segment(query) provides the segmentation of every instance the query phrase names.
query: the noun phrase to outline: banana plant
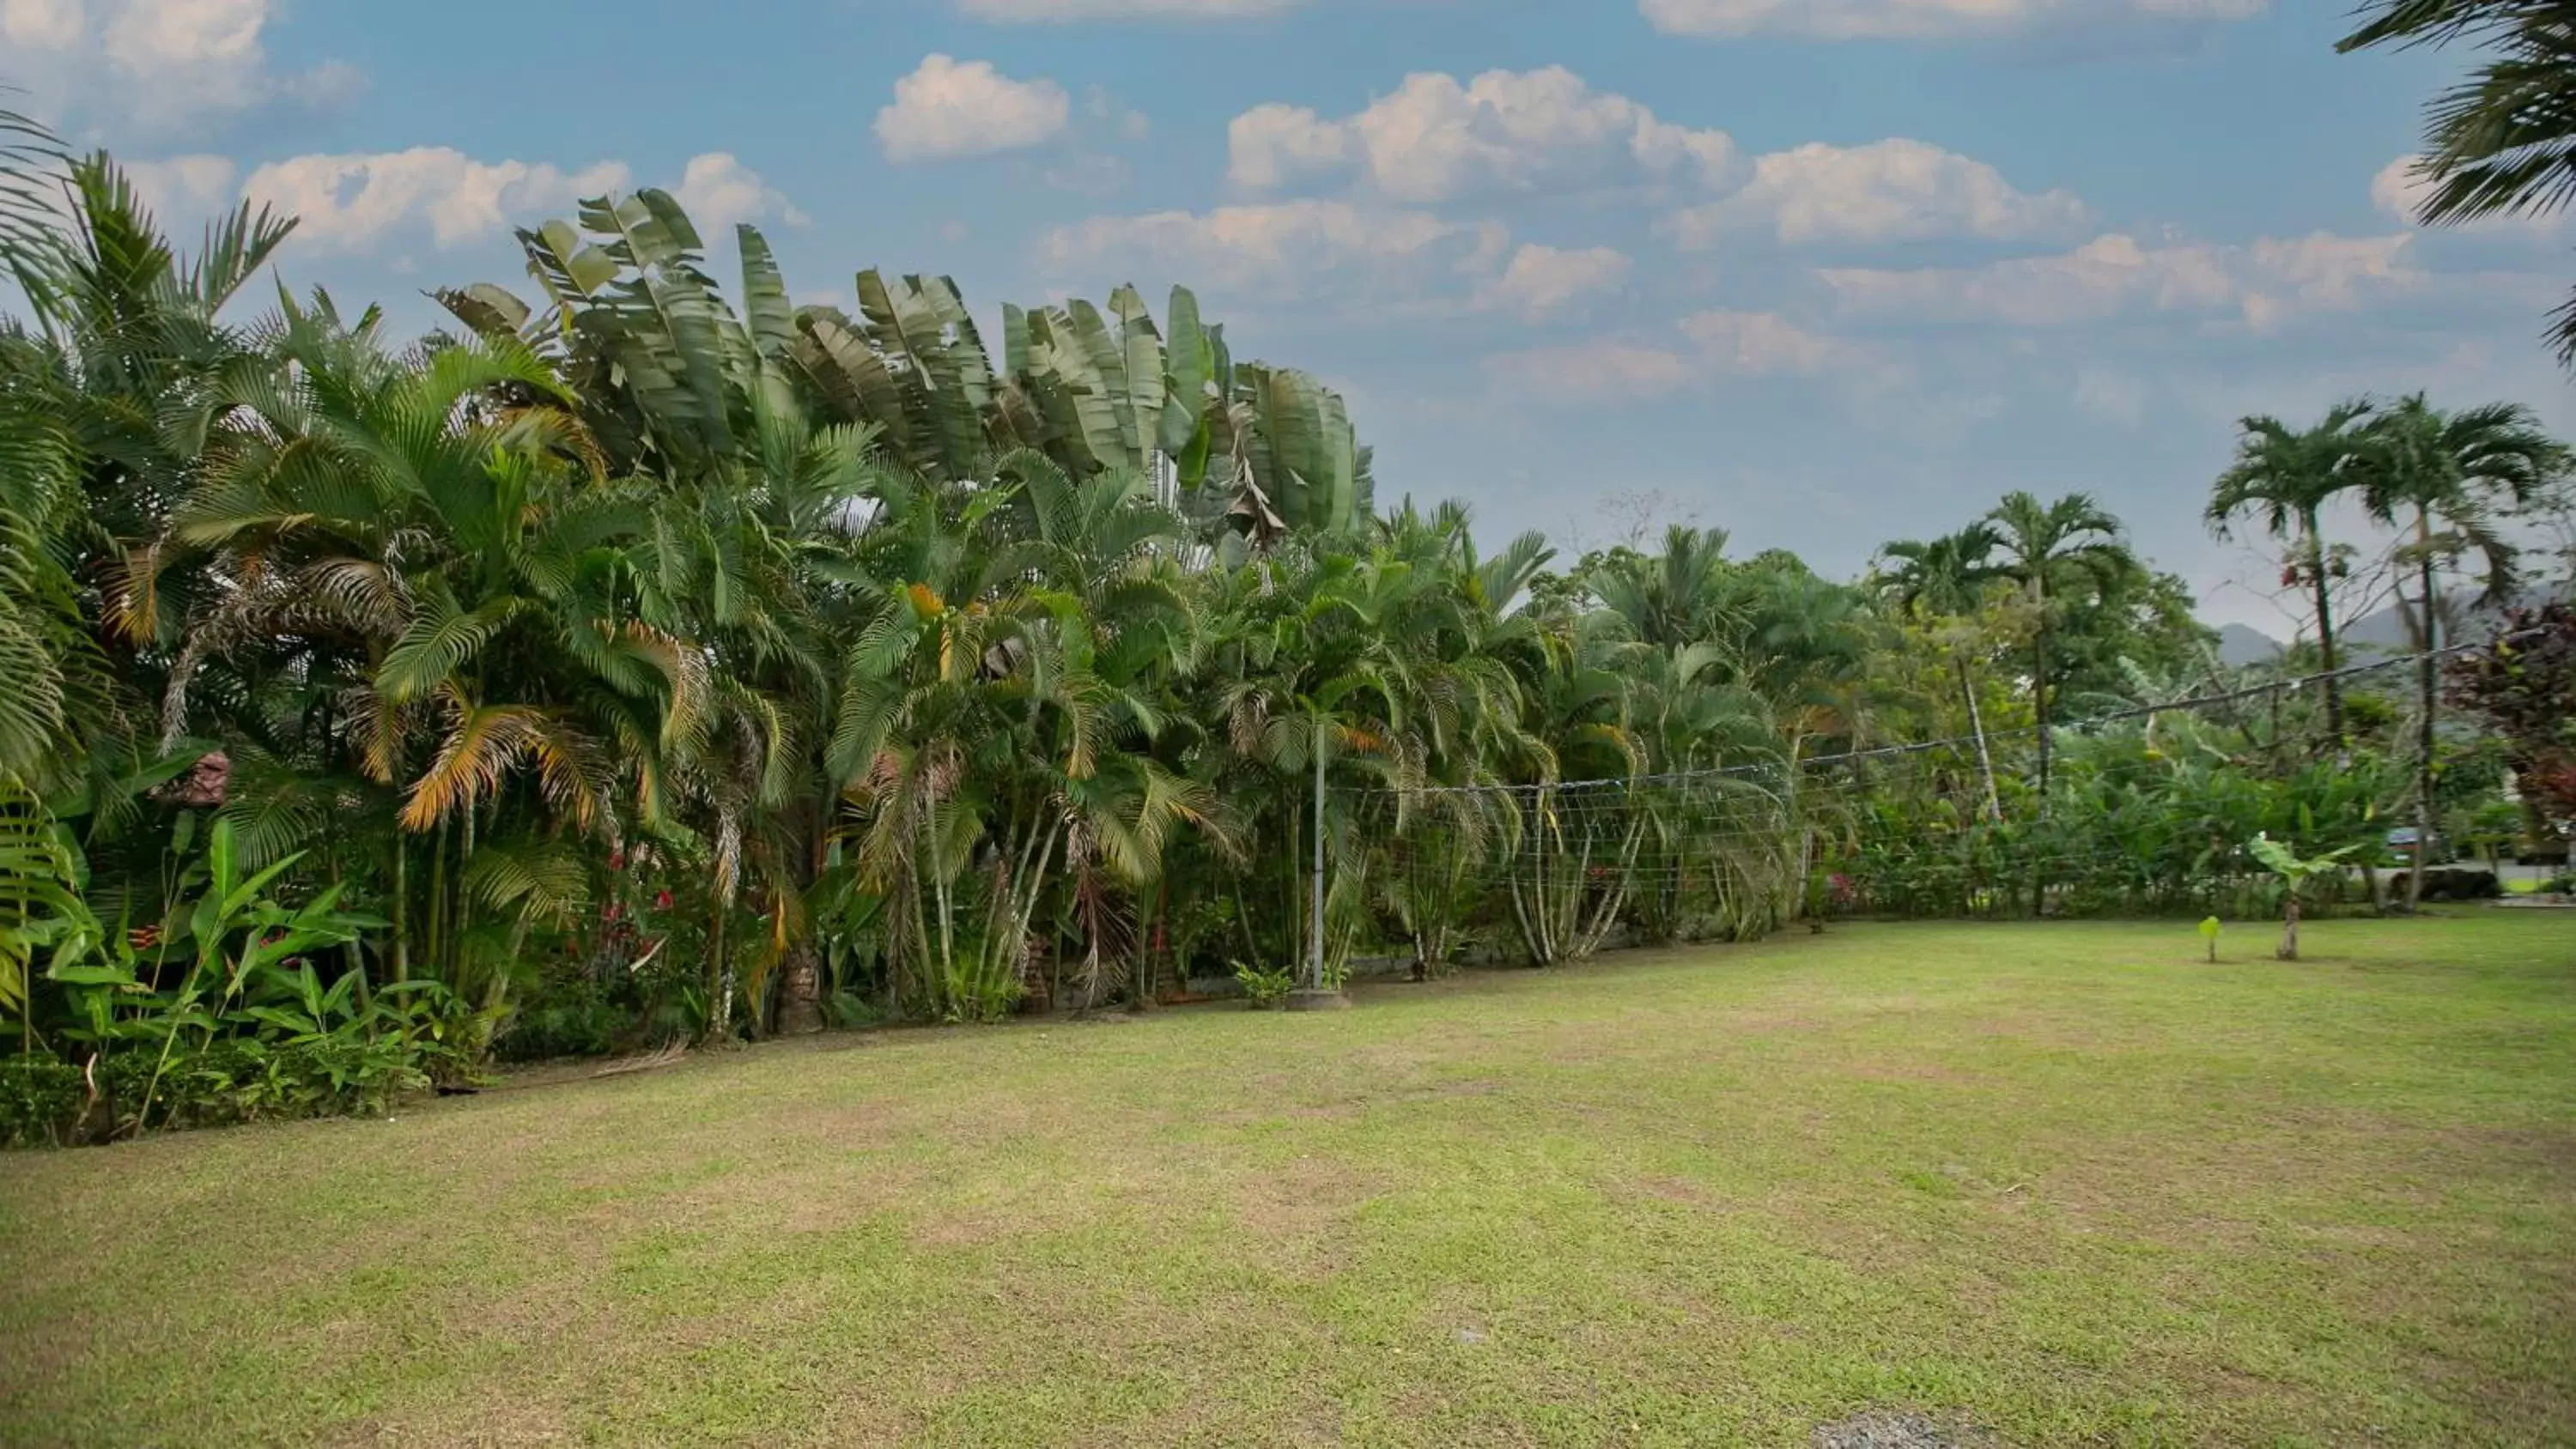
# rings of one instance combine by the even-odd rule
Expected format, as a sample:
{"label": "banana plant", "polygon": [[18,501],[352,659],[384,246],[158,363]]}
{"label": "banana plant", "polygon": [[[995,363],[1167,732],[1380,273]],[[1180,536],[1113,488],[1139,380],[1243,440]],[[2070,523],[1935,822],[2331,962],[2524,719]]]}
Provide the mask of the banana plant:
{"label": "banana plant", "polygon": [[2342,873],[2346,861],[2360,846],[2347,846],[2320,856],[2302,857],[2285,844],[2270,838],[2267,834],[2259,834],[2248,842],[2247,850],[2259,862],[2280,877],[2284,885],[2284,933],[2275,957],[2286,962],[2299,960],[2299,930],[2302,902],[2309,883],[2320,876]]}

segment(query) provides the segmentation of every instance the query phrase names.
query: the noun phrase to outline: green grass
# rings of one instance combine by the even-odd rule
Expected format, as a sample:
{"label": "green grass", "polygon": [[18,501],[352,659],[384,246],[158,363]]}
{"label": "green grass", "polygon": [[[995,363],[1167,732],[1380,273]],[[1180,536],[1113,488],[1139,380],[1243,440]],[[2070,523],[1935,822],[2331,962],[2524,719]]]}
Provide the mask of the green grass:
{"label": "green grass", "polygon": [[2439,920],[2311,923],[2307,963],[2273,964],[2265,927],[2232,926],[2212,967],[2192,926],[1853,927],[1746,948],[1612,958],[1575,970],[1372,990],[1350,1014],[1165,1013],[1141,1022],[845,1037],[699,1059],[659,1073],[501,1091],[374,1120],[285,1125],[0,1159],[0,1442],[104,1444],[1803,1444],[1813,1425],[1881,1405],[1967,1414],[2013,1444],[2576,1444],[2576,918],[2496,911]]}

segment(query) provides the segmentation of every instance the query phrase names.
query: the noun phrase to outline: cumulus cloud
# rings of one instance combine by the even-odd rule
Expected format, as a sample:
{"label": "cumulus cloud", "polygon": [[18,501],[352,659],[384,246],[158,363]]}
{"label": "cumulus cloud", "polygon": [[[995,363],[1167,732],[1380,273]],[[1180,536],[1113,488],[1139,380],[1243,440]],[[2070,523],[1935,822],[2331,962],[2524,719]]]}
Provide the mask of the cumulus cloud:
{"label": "cumulus cloud", "polygon": [[874,128],[885,157],[897,163],[984,155],[1041,144],[1064,132],[1071,116],[1071,98],[1051,80],[1017,81],[1000,74],[989,61],[960,62],[946,54],[928,55],[916,70],[896,82],[894,102],[878,112]]}
{"label": "cumulus cloud", "polygon": [[2011,239],[2079,234],[2088,214],[2080,200],[2062,189],[2036,194],[2019,191],[1989,164],[1917,140],[1894,138],[1851,148],[1812,143],[1757,158],[1751,180],[1731,196],[1674,213],[1662,229],[1685,250],[1705,249],[1730,232],[1768,231],[1784,244],[1843,242],[1870,244],[1952,237]]}
{"label": "cumulus cloud", "polygon": [[2126,235],[2106,234],[2068,253],[2008,260],[1977,267],[1902,270],[1824,269],[1817,274],[1834,292],[1845,313],[1933,321],[1982,321],[2043,328],[2101,321],[2132,311],[2235,313],[2256,329],[2269,329],[2296,315],[2353,308],[2421,285],[2425,275],[2412,265],[2409,235],[2351,238],[2321,232],[2298,238],[2263,238],[2242,246],[2183,243],[2149,247]]}
{"label": "cumulus cloud", "polygon": [[1292,8],[1302,0],[960,0],[959,8],[972,19],[1015,23],[1129,19],[1202,19],[1237,18],[1272,14]]}
{"label": "cumulus cloud", "polygon": [[1125,217],[1099,217],[1052,229],[1040,237],[1036,253],[1041,267],[1054,276],[1095,279],[1100,272],[1140,270],[1198,280],[1211,288],[1272,294],[1301,300],[1375,298],[1412,295],[1493,273],[1509,243],[1503,227],[1452,222],[1420,211],[1364,206],[1341,200],[1301,200],[1277,204],[1230,206],[1200,212],[1172,211]]}
{"label": "cumulus cloud", "polygon": [[1582,78],[1559,66],[1529,72],[1487,71],[1465,84],[1444,73],[1412,73],[1396,91],[1348,118],[1327,118],[1308,108],[1269,104],[1236,116],[1229,128],[1229,177],[1238,185],[1261,190],[1353,171],[1376,194],[1407,202],[1439,202],[1477,193],[1595,184],[1606,177],[1679,178],[1714,183],[1725,178],[1734,163],[1734,143],[1721,131],[1692,129],[1661,121],[1645,106],[1622,95],[1592,90]]}
{"label": "cumulus cloud", "polygon": [[1614,337],[1507,352],[1488,359],[1488,370],[1511,388],[1540,400],[1578,401],[1612,397],[1646,401],[1735,381],[1790,378],[1829,378],[1838,382],[1880,383],[1901,375],[1901,370],[1868,346],[1806,329],[1775,312],[1712,310],[1686,316],[1673,327],[1678,337]]}
{"label": "cumulus cloud", "polygon": [[1606,246],[1567,251],[1537,243],[1519,246],[1504,269],[1481,294],[1480,303],[1536,321],[1557,315],[1595,296],[1617,291],[1625,283],[1632,266],[1626,255]]}
{"label": "cumulus cloud", "polygon": [[1668,397],[1693,386],[1704,378],[1691,359],[1670,347],[1606,338],[1556,346],[1511,351],[1487,359],[1488,370],[1515,392],[1541,401],[1626,397],[1644,401]]}
{"label": "cumulus cloud", "polygon": [[1858,345],[1802,328],[1775,312],[1712,310],[1689,315],[1678,324],[1680,332],[1698,347],[1700,356],[1722,372],[1741,377],[1815,376],[1837,367],[1858,366],[1866,357]]}
{"label": "cumulus cloud", "polygon": [[273,0],[0,0],[0,51],[10,58],[11,81],[29,86],[36,110],[58,111],[80,124],[150,136],[284,99],[324,104],[344,99],[363,83],[354,68],[336,61],[297,75],[278,75],[270,65],[263,38],[280,8]]}
{"label": "cumulus cloud", "polygon": [[2422,206],[2434,189],[2432,183],[2421,171],[2422,156],[2410,154],[2395,159],[2374,176],[2370,189],[2371,200],[2377,209],[2394,220],[2411,225],[2416,224]]}
{"label": "cumulus cloud", "polygon": [[86,30],[86,21],[79,0],[0,0],[0,41],[6,41],[13,51],[58,51],[70,49],[80,42]]}
{"label": "cumulus cloud", "polygon": [[703,239],[710,242],[739,223],[775,218],[795,227],[809,225],[811,219],[784,195],[730,152],[702,154],[688,161],[681,181],[671,191],[692,219]]}
{"label": "cumulus cloud", "polygon": [[1776,34],[1828,40],[1937,40],[2011,33],[2047,25],[2132,20],[2206,23],[2247,19],[2264,11],[2268,0],[1639,0],[1639,11],[1657,29],[1666,33],[1715,38]]}
{"label": "cumulus cloud", "polygon": [[298,239],[342,250],[362,250],[399,229],[427,221],[436,246],[454,246],[501,229],[511,222],[562,209],[579,199],[627,188],[630,173],[623,163],[605,161],[570,173],[553,165],[510,160],[483,163],[452,148],[427,147],[392,153],[301,156],[259,167],[244,185],[249,197],[302,217]]}
{"label": "cumulus cloud", "polygon": [[[2369,194],[2375,208],[2390,219],[2409,226],[2420,226],[2421,209],[2437,188],[2422,170],[2423,157],[2411,154],[2394,159],[2373,176]],[[2566,226],[2567,214],[2562,211],[2543,215],[2493,214],[2471,222],[2446,224],[2441,230],[2476,235],[2521,234],[2528,237],[2554,236]]]}
{"label": "cumulus cloud", "polygon": [[232,185],[237,168],[230,159],[219,155],[193,154],[154,160],[119,162],[135,189],[166,226],[229,207],[235,198]]}

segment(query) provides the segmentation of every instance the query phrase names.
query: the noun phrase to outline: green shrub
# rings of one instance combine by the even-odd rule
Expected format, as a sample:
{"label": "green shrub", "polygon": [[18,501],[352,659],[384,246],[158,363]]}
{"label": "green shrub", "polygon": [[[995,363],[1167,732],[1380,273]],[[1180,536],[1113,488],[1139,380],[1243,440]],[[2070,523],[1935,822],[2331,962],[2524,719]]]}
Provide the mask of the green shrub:
{"label": "green shrub", "polygon": [[556,1058],[606,1055],[619,1049],[630,1037],[638,1007],[633,1003],[616,1000],[591,982],[549,983],[541,997],[522,1005],[508,1027],[494,1042],[495,1054],[504,1060],[524,1062]]}
{"label": "green shrub", "polygon": [[1280,1008],[1295,988],[1295,974],[1289,969],[1263,970],[1237,962],[1234,973],[1252,1010],[1266,1010]]}
{"label": "green shrub", "polygon": [[76,1134],[89,1095],[81,1068],[49,1057],[19,1056],[0,1061],[0,1148],[64,1144]]}

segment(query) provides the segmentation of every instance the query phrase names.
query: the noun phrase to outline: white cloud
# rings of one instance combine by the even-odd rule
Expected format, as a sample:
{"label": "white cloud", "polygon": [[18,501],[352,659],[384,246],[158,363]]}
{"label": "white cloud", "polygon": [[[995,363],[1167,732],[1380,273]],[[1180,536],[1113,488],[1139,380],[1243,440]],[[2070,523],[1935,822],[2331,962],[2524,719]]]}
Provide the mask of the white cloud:
{"label": "white cloud", "polygon": [[1363,207],[1339,200],[1303,200],[1271,205],[1229,206],[1202,213],[1174,211],[1127,217],[1102,217],[1052,229],[1039,239],[1039,262],[1054,273],[1142,263],[1219,286],[1248,288],[1306,281],[1337,284],[1361,291],[1374,282],[1488,270],[1508,242],[1499,226],[1455,223],[1422,212]]}
{"label": "white cloud", "polygon": [[1672,348],[1606,338],[1565,345],[1503,353],[1486,360],[1489,370],[1516,392],[1540,401],[1622,397],[1645,400],[1669,397],[1703,380],[1704,376],[1691,359]]}
{"label": "white cloud", "polygon": [[244,184],[248,196],[301,216],[298,238],[343,250],[362,249],[398,229],[426,220],[437,246],[453,246],[588,197],[624,189],[630,180],[626,165],[607,161],[569,173],[549,164],[516,161],[480,162],[451,148],[423,148],[391,153],[302,156],[260,167]]}
{"label": "white cloud", "polygon": [[79,44],[86,27],[79,0],[0,0],[0,41],[6,41],[13,51],[61,51]]}
{"label": "white cloud", "polygon": [[[2396,158],[2374,175],[2369,192],[2375,209],[2400,224],[2417,227],[2422,206],[2435,193],[2435,183],[2421,171],[2422,157],[2411,154]],[[2537,237],[2554,236],[2565,227],[2568,214],[2562,211],[2543,215],[2493,214],[2470,222],[2446,224],[2439,230],[2474,235],[2522,234]]]}
{"label": "white cloud", "polygon": [[235,163],[221,155],[199,154],[120,163],[136,190],[166,228],[227,206],[235,199],[232,184],[236,171]]}
{"label": "white cloud", "polygon": [[711,244],[738,223],[775,217],[791,226],[807,226],[811,219],[761,176],[729,152],[697,155],[687,163],[682,179],[671,192],[688,213],[703,239]]}
{"label": "white cloud", "polygon": [[1819,375],[1835,368],[1861,365],[1866,356],[1855,344],[1803,329],[1777,313],[1712,310],[1685,317],[1677,326],[1699,348],[1702,358],[1726,373],[1748,377]]}
{"label": "white cloud", "polygon": [[2260,239],[2243,246],[2179,243],[2151,248],[2126,235],[2107,234],[2065,254],[2015,259],[1978,267],[1904,270],[1828,269],[1819,272],[1847,313],[1928,320],[1997,322],[2025,326],[2058,326],[2100,321],[2137,308],[2170,312],[2235,312],[2249,325],[2265,330],[2301,313],[2344,310],[2421,285],[2425,275],[2411,264],[2410,235],[2352,238],[2319,232],[2302,238]]}
{"label": "white cloud", "polygon": [[2080,200],[2062,189],[2035,194],[2015,190],[1992,165],[1917,140],[1894,138],[1850,149],[1815,143],[1758,157],[1751,181],[1727,198],[1678,212],[1666,219],[1662,230],[1686,250],[1706,249],[1725,233],[1768,229],[1784,244],[1827,242],[1881,243],[1947,237],[2006,239],[2079,234],[2087,213]]}
{"label": "white cloud", "polygon": [[1302,0],[959,0],[959,8],[972,19],[1003,22],[1058,22],[1113,19],[1183,19],[1236,18],[1272,14],[1294,7]]}
{"label": "white cloud", "polygon": [[1488,359],[1487,368],[1511,387],[1541,401],[1610,398],[1649,400],[1738,380],[1826,377],[1842,383],[1876,385],[1900,379],[1904,371],[1866,346],[1803,328],[1776,313],[1716,310],[1693,314],[1678,321],[1679,341],[1631,337],[1610,337],[1504,353]]}
{"label": "white cloud", "polygon": [[1559,66],[1529,72],[1487,71],[1465,85],[1444,73],[1411,73],[1394,93],[1343,119],[1326,119],[1311,109],[1270,104],[1245,112],[1229,125],[1230,178],[1241,186],[1264,189],[1355,168],[1370,190],[1409,203],[1441,201],[1483,191],[1521,191],[1638,175],[1657,180],[1680,175],[1712,184],[1724,179],[1734,163],[1734,145],[1723,132],[1685,128],[1658,120],[1649,108],[1622,95],[1592,90],[1582,78]]}
{"label": "white cloud", "polygon": [[2242,20],[2264,12],[2268,0],[1640,0],[1639,10],[1655,28],[1666,33],[1718,38],[1777,33],[1817,39],[1946,39],[2017,32],[2049,24],[2143,19],[2176,22]]}
{"label": "white cloud", "polygon": [[0,33],[12,81],[29,86],[35,110],[60,112],[78,123],[124,134],[159,134],[282,99],[321,104],[343,100],[362,83],[353,66],[333,61],[301,75],[280,77],[271,70],[263,39],[279,8],[274,0],[0,0]]}
{"label": "white cloud", "polygon": [[1626,255],[1605,246],[1569,251],[1538,244],[1521,245],[1503,271],[1483,293],[1482,302],[1536,320],[1552,316],[1594,296],[1618,290],[1625,282],[1632,266]]}
{"label": "white cloud", "polygon": [[2395,159],[2374,176],[2370,189],[2371,200],[2377,209],[2392,219],[2413,226],[2423,203],[2434,189],[2431,182],[2419,170],[2423,158],[2410,154]]}
{"label": "white cloud", "polygon": [[1049,80],[1018,82],[1000,74],[989,61],[960,62],[946,54],[928,55],[916,70],[896,82],[894,103],[878,111],[874,129],[886,158],[898,162],[977,156],[1041,144],[1066,130],[1072,105],[1067,92]]}
{"label": "white cloud", "polygon": [[1301,177],[1335,169],[1356,155],[1356,138],[1346,123],[1324,122],[1313,109],[1269,102],[1237,116],[1229,123],[1229,176],[1236,184],[1256,189],[1273,189]]}

